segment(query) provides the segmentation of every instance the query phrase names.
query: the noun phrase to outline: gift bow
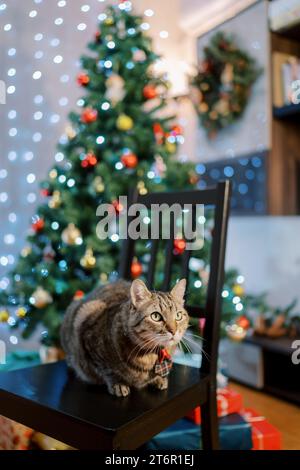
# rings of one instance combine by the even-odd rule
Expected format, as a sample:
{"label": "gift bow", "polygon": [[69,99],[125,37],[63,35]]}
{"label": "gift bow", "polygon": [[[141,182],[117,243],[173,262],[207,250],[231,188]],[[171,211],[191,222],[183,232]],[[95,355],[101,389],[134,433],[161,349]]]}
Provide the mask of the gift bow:
{"label": "gift bow", "polygon": [[265,421],[266,419],[265,417],[261,416],[251,416],[253,415],[249,412],[245,412],[244,414],[243,412],[243,416],[247,422],[248,421],[249,423],[260,422]]}
{"label": "gift bow", "polygon": [[[244,412],[242,415],[247,422],[251,424],[252,423],[261,422],[265,421],[266,418],[262,416],[254,416],[250,413],[252,412]],[[256,428],[252,428],[253,433],[254,433],[258,440],[258,446],[259,450],[263,450],[264,448],[264,443],[263,445],[264,439],[264,435],[260,430]]]}

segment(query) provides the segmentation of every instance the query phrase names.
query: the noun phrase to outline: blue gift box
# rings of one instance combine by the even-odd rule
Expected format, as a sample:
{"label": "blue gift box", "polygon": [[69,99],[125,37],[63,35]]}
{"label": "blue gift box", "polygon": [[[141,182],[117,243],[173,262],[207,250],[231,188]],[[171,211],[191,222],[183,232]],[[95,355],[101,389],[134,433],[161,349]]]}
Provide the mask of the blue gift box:
{"label": "blue gift box", "polygon": [[[183,418],[175,423],[153,438],[146,445],[146,450],[199,450],[201,447],[201,427],[191,422],[190,420]],[[220,446],[222,450],[250,450],[252,447],[251,425],[244,420],[239,414],[233,414],[219,419],[219,428]]]}

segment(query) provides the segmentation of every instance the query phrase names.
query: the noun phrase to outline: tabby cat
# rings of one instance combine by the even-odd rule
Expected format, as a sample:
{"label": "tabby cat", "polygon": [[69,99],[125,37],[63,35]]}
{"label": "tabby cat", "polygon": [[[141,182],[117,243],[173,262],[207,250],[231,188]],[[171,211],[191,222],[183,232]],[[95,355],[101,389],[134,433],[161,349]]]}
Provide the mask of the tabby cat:
{"label": "tabby cat", "polygon": [[168,387],[168,377],[171,361],[168,351],[174,350],[187,329],[189,318],[184,306],[184,298],[186,283],[184,278],[175,285],[170,293],[150,292],[141,280],[135,280],[131,284],[121,280],[96,289],[84,299],[75,301],[68,307],[61,330],[61,342],[66,355],[67,363],[83,381],[99,384],[105,384],[111,394],[124,397],[130,393],[130,387],[141,388],[151,385],[162,390]]}

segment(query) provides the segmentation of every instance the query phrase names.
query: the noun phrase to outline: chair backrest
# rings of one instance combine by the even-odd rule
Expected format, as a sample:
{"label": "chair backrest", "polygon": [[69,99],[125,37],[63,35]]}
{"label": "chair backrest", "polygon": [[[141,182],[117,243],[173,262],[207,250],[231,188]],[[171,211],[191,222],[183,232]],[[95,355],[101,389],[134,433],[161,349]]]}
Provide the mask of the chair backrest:
{"label": "chair backrest", "polygon": [[[196,215],[196,205],[214,206],[214,227],[212,233],[212,237],[209,278],[207,288],[205,307],[189,305],[187,296],[186,307],[191,317],[205,318],[205,324],[203,336],[203,348],[201,371],[211,374],[212,378],[216,376],[221,310],[222,293],[224,274],[224,263],[230,200],[231,186],[229,181],[219,183],[216,187],[203,190],[198,190],[174,192],[153,193],[141,196],[136,190],[131,193],[129,199],[129,204],[142,204],[149,209],[155,204],[169,204],[167,205],[179,204],[180,206],[189,205],[193,208],[191,214],[193,219]],[[129,237],[124,242],[122,247],[119,274],[121,278],[132,280],[131,267],[135,254],[135,245],[136,241]],[[171,225],[170,239],[166,241],[164,274],[162,286],[159,286],[160,290],[165,291],[169,290],[174,259],[174,240],[175,236],[172,222]],[[156,263],[160,240],[155,239],[151,241],[149,264],[147,274],[147,283],[149,289],[153,288]],[[192,251],[186,249],[182,256],[181,275],[188,280],[189,274],[189,264]],[[128,217],[128,226],[133,218]]]}

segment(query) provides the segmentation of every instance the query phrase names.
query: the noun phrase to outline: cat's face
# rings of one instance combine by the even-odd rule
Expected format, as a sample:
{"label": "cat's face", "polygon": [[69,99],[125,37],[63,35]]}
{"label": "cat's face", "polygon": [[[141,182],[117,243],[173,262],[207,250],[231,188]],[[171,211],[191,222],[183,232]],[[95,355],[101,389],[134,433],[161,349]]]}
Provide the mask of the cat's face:
{"label": "cat's face", "polygon": [[150,350],[158,346],[166,347],[170,347],[174,346],[180,342],[188,326],[189,320],[188,314],[184,308],[184,296],[186,285],[185,278],[176,284],[170,293],[154,292],[150,292],[141,280],[134,280],[131,287],[131,299],[132,303],[135,308],[135,312],[130,318],[130,325],[131,335],[134,335],[137,341],[144,343],[144,347]]}

